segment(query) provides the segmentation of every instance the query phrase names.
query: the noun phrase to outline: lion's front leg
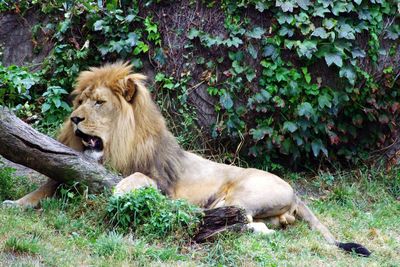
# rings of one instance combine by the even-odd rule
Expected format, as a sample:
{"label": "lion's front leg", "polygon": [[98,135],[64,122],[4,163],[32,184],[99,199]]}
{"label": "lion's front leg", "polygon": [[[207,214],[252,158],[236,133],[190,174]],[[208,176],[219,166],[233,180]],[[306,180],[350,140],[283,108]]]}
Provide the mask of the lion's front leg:
{"label": "lion's front leg", "polygon": [[114,190],[114,195],[122,195],[126,193],[130,192],[133,190],[145,187],[152,187],[157,188],[157,185],[155,181],[149,177],[141,173],[137,172],[120,181],[116,186]]}
{"label": "lion's front leg", "polygon": [[60,182],[53,180],[49,179],[47,182],[34,191],[15,201],[9,200],[4,201],[2,205],[11,206],[32,207],[36,207],[42,199],[53,196],[57,188],[60,184]]}

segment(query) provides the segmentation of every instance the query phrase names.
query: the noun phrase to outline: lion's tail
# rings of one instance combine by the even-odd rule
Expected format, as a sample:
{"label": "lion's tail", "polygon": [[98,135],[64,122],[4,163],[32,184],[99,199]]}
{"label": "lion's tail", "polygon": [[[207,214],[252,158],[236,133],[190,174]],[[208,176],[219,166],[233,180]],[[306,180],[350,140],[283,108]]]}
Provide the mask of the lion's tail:
{"label": "lion's tail", "polygon": [[311,228],[311,229],[319,231],[323,236],[329,244],[335,245],[340,248],[348,252],[354,252],[361,256],[367,257],[372,253],[368,249],[361,245],[356,243],[343,243],[336,240],[327,227],[323,225],[308,207],[300,199],[296,197],[297,207],[297,216],[307,222]]}

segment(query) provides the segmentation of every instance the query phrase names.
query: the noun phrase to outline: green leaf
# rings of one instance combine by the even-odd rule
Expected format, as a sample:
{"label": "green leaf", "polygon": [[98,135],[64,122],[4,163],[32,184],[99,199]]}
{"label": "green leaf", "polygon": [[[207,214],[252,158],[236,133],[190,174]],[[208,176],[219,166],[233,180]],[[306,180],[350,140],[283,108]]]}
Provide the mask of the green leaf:
{"label": "green leaf", "polygon": [[303,10],[308,10],[308,7],[311,5],[310,0],[296,0],[296,2],[300,8],[305,9]]}
{"label": "green leaf", "polygon": [[332,98],[329,94],[325,93],[326,94],[321,94],[318,98],[318,104],[321,109],[323,109],[325,107],[331,108],[332,106],[332,102],[331,104]]}
{"label": "green leaf", "polygon": [[189,31],[188,35],[186,36],[191,40],[192,40],[197,37],[199,37],[201,32],[198,30],[194,28],[191,28]]}
{"label": "green leaf", "polygon": [[311,76],[308,72],[307,67],[302,67],[301,69],[304,75],[305,79],[308,84],[311,82]]}
{"label": "green leaf", "polygon": [[323,20],[323,25],[326,29],[330,30],[336,26],[337,22],[338,21],[332,18],[326,18],[324,19]]}
{"label": "green leaf", "polygon": [[306,40],[303,42],[298,44],[297,52],[300,57],[304,56],[311,60],[313,53],[317,51],[316,41],[314,40]]}
{"label": "green leaf", "polygon": [[256,76],[256,74],[254,70],[250,68],[246,71],[246,77],[249,82],[251,82]]}
{"label": "green leaf", "polygon": [[353,85],[355,84],[356,77],[356,74],[354,70],[354,68],[349,65],[344,67],[343,66],[340,70],[339,75],[341,77],[346,77],[352,86]]}
{"label": "green leaf", "polygon": [[320,37],[322,39],[327,39],[328,37],[328,35],[325,29],[321,27],[318,27],[318,29],[317,27],[311,35],[312,36]]}
{"label": "green leaf", "polygon": [[257,39],[261,39],[261,38],[266,31],[266,30],[260,27],[254,27],[256,28],[252,28],[254,29],[246,33],[246,37],[247,36],[251,38]]}
{"label": "green leaf", "polygon": [[237,74],[239,74],[243,72],[244,72],[245,68],[239,65],[241,64],[237,61],[233,61],[232,66],[234,70]]}
{"label": "green leaf", "polygon": [[220,102],[223,107],[228,110],[232,108],[233,106],[233,102],[231,97],[229,93],[226,92],[220,96]]}
{"label": "green leaf", "polygon": [[336,16],[340,15],[338,14],[342,12],[347,12],[347,8],[346,5],[350,4],[348,3],[347,3],[339,1],[334,1],[334,6],[332,8],[332,13]]}
{"label": "green leaf", "polygon": [[254,140],[257,141],[264,139],[265,135],[271,136],[273,132],[273,129],[270,127],[260,127],[262,128],[252,129],[250,130],[250,134],[252,135]]}
{"label": "green leaf", "polygon": [[252,44],[249,44],[247,48],[247,51],[253,59],[256,59],[258,55],[258,52]]}
{"label": "green leaf", "polygon": [[233,46],[237,48],[239,47],[239,45],[243,44],[243,41],[239,38],[235,36],[235,37],[230,38],[225,41],[225,42],[228,47],[232,47]]}
{"label": "green leaf", "polygon": [[400,26],[398,25],[393,25],[387,29],[386,32],[385,38],[387,38],[391,40],[395,40],[399,38],[400,36]]}
{"label": "green leaf", "polygon": [[128,35],[127,43],[132,47],[136,45],[138,38],[137,34],[133,32],[130,32]]}
{"label": "green leaf", "polygon": [[303,116],[307,118],[308,120],[313,114],[314,116],[315,112],[311,104],[307,102],[304,102],[299,105],[298,104],[297,110],[298,108],[298,114],[299,116]]}
{"label": "green leaf", "polygon": [[339,67],[342,67],[343,63],[343,61],[341,55],[338,53],[327,53],[324,57],[326,62],[328,66],[332,66],[330,65],[334,64]]}
{"label": "green leaf", "polygon": [[125,21],[130,22],[131,22],[135,19],[136,15],[130,14],[125,17]]}
{"label": "green leaf", "polygon": [[97,31],[101,31],[103,29],[103,25],[104,21],[102,20],[98,20],[92,25],[94,26],[94,30]]}
{"label": "green leaf", "polygon": [[321,7],[317,7],[315,8],[313,14],[315,18],[316,16],[324,18],[325,17],[325,13],[330,13],[330,10],[327,8],[323,7],[319,6]]}
{"label": "green leaf", "polygon": [[277,0],[276,2],[276,6],[281,8],[283,12],[293,12],[293,10],[295,6],[293,2],[291,1],[283,1]]}
{"label": "green leaf", "polygon": [[292,25],[292,24],[295,20],[294,21],[294,16],[291,14],[279,12],[278,12],[277,16],[278,15],[277,19],[280,25],[284,25],[282,24],[286,23],[290,25]]}
{"label": "green leaf", "polygon": [[321,151],[323,152],[325,156],[328,156],[328,152],[327,150],[322,143],[321,139],[316,139],[311,143],[312,151],[313,151],[314,157],[318,157]]}
{"label": "green leaf", "polygon": [[283,128],[281,128],[285,131],[289,131],[291,133],[295,132],[298,128],[296,124],[290,121],[285,121],[283,125]]}
{"label": "green leaf", "polygon": [[294,33],[294,30],[287,27],[286,26],[282,26],[280,30],[279,29],[278,34],[281,36],[285,36],[292,37]]}
{"label": "green leaf", "polygon": [[61,104],[61,106],[65,111],[70,112],[71,110],[71,108],[66,102],[62,101]]}
{"label": "green leaf", "polygon": [[41,111],[42,109],[42,113],[46,113],[50,108],[51,107],[50,104],[46,103],[45,102],[42,106]]}
{"label": "green leaf", "polygon": [[61,105],[61,100],[58,98],[54,98],[53,100],[52,98],[54,105],[55,103],[56,108],[59,108]]}
{"label": "green leaf", "polygon": [[364,58],[366,55],[365,51],[358,47],[356,48],[355,48],[351,51],[352,55],[352,57],[353,59],[358,58]]}
{"label": "green leaf", "polygon": [[275,54],[276,50],[275,46],[270,44],[269,44],[265,46],[263,50],[263,56],[265,57],[269,57]]}
{"label": "green leaf", "polygon": [[260,12],[264,12],[265,9],[269,7],[266,5],[266,3],[259,1],[257,1],[256,6],[255,6],[258,11]]}
{"label": "green leaf", "polygon": [[338,37],[341,38],[349,39],[350,40],[354,40],[355,38],[355,32],[354,28],[350,26],[351,25],[344,23],[346,24],[341,25],[336,31],[338,33]]}

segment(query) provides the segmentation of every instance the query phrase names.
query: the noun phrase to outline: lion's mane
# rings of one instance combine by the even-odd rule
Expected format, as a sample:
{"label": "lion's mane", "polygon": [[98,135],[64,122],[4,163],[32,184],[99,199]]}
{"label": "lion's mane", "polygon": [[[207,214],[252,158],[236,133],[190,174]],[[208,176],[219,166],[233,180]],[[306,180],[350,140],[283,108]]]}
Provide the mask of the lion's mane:
{"label": "lion's mane", "polygon": [[[104,149],[105,164],[125,175],[129,175],[135,172],[140,172],[151,177],[156,180],[160,189],[168,194],[173,183],[177,181],[181,170],[180,162],[184,154],[173,136],[168,130],[164,119],[144,84],[146,77],[140,74],[131,74],[132,66],[125,63],[115,63],[96,68],[91,68],[87,71],[82,71],[77,79],[75,88],[72,94],[78,96],[88,88],[106,87],[113,91],[115,98],[110,99],[115,107],[120,109],[118,118],[111,118],[117,122],[117,127],[111,128],[110,139]],[[67,119],[61,131],[58,139],[63,143],[77,150],[84,150],[81,141],[75,135],[71,122]],[[133,93],[128,100],[126,96],[129,86],[133,86]],[[79,104],[74,100],[74,110]]]}

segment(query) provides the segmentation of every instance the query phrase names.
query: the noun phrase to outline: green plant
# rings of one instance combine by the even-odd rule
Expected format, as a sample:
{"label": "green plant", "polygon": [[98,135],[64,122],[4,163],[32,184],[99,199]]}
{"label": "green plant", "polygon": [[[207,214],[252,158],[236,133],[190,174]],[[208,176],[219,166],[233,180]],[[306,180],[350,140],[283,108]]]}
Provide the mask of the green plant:
{"label": "green plant", "polygon": [[[217,59],[223,70],[218,72],[209,81],[208,93],[220,100],[214,107],[219,116],[212,130],[212,137],[235,139],[237,143],[247,135],[247,153],[257,159],[262,166],[268,166],[276,158],[290,159],[292,163],[307,163],[322,159],[334,160],[339,159],[355,160],[363,152],[383,145],[391,139],[392,126],[389,122],[395,120],[399,112],[399,88],[392,82],[393,78],[389,68],[385,70],[387,82],[380,83],[369,73],[360,67],[360,61],[366,58],[376,63],[382,50],[378,36],[386,35],[395,40],[399,38],[398,27],[383,28],[385,17],[395,16],[396,7],[388,1],[370,3],[366,1],[291,1],[244,1],[239,4],[227,0],[222,2],[222,9],[226,17],[224,26],[227,34],[224,38],[216,36],[196,28],[191,28],[186,36],[194,45],[193,54],[202,47],[210,50],[223,49],[223,53],[229,55],[229,62]],[[273,14],[269,29],[254,25],[251,17],[242,16],[247,8],[254,8],[261,13]],[[323,81],[316,70],[315,66],[324,66],[325,70],[336,74],[334,82]],[[369,49],[361,48],[356,40],[361,35],[367,36]],[[204,63],[203,55],[199,55],[200,63],[206,70],[215,71]]]}
{"label": "green plant", "polygon": [[5,167],[1,165],[2,163],[0,162],[0,202],[1,202],[7,199],[17,199],[21,197],[34,190],[36,186],[32,184],[27,177],[23,176],[15,176],[15,169],[10,167]]}
{"label": "green plant", "polygon": [[40,123],[43,126],[47,127],[56,126],[60,125],[66,116],[71,112],[71,108],[68,103],[63,100],[63,97],[69,93],[62,88],[58,86],[49,86],[46,92],[43,93],[42,97],[44,98],[44,102],[41,108],[43,119]]}
{"label": "green plant", "polygon": [[31,99],[31,88],[39,82],[39,78],[38,74],[29,72],[28,68],[20,67],[14,65],[7,67],[3,66],[0,62],[0,105],[4,105],[12,107],[16,105],[24,102]]}
{"label": "green plant", "polygon": [[127,253],[127,248],[126,248],[124,243],[123,236],[122,235],[115,232],[110,232],[106,234],[102,234],[96,241],[93,245],[93,249],[97,255],[102,256],[109,257],[111,256],[118,259],[123,258]]}
{"label": "green plant", "polygon": [[200,208],[189,204],[183,200],[171,200],[153,188],[146,188],[135,190],[121,196],[111,196],[107,209],[110,218],[110,222],[124,231],[131,229],[140,233],[161,238],[175,233],[175,239],[183,236],[189,237],[193,234],[199,222],[202,213]]}
{"label": "green plant", "polygon": [[6,240],[4,244],[4,249],[7,251],[15,253],[23,254],[27,253],[28,254],[36,254],[39,252],[40,248],[38,244],[38,238],[34,236],[31,238],[27,238],[11,236],[11,237]]}

